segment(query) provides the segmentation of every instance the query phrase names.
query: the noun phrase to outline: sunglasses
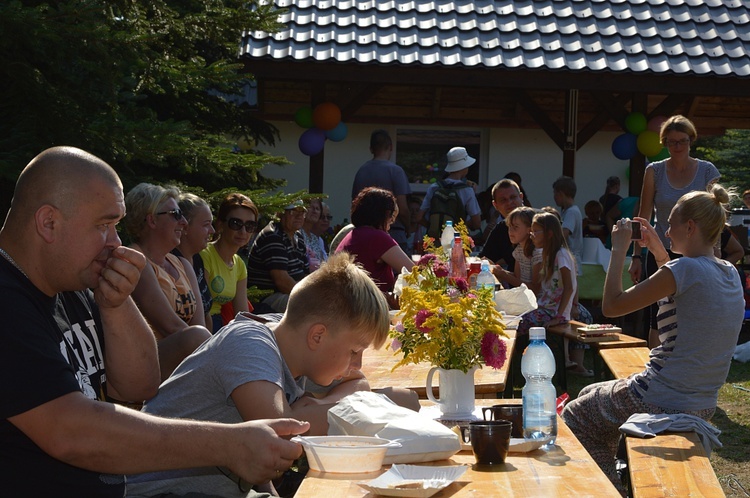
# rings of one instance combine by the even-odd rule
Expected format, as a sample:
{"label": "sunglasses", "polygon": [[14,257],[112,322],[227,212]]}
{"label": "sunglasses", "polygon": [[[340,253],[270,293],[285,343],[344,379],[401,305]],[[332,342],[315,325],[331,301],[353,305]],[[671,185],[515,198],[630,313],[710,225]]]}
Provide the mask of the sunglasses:
{"label": "sunglasses", "polygon": [[244,227],[247,233],[251,233],[255,232],[259,224],[255,221],[248,221],[244,222],[237,218],[229,218],[227,221],[227,226],[232,230],[236,231],[240,231]]}
{"label": "sunglasses", "polygon": [[180,221],[183,217],[183,213],[181,209],[176,209],[172,210],[159,212],[156,212],[155,215],[171,214],[176,221]]}

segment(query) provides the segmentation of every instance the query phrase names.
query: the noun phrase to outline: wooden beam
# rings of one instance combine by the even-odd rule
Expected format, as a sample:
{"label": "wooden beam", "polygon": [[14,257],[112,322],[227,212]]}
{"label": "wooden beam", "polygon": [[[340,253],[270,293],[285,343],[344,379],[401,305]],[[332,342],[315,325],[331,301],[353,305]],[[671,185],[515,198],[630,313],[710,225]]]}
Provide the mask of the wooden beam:
{"label": "wooden beam", "polygon": [[356,113],[360,108],[372,98],[383,85],[377,84],[353,84],[346,93],[340,92],[337,104],[339,105],[342,115],[342,121],[348,121],[350,117]]}
{"label": "wooden beam", "polygon": [[[640,195],[642,186],[646,159],[644,155],[639,152],[630,160],[629,191],[632,196],[635,191]],[[633,112],[641,112],[644,116],[648,115],[647,105],[648,97],[646,93],[636,93],[633,97],[633,103],[632,108]]]}
{"label": "wooden beam", "polygon": [[433,94],[432,117],[437,118],[440,114],[441,103],[442,89],[441,87],[435,87]]}
{"label": "wooden beam", "polygon": [[523,107],[532,117],[535,121],[547,134],[558,147],[563,151],[565,140],[564,134],[541,108],[536,104],[526,91],[522,90],[514,91],[518,101]]}
{"label": "wooden beam", "polygon": [[[578,134],[577,150],[579,149],[584,145],[597,133],[601,130],[606,123],[613,119],[613,118],[606,108],[602,108],[581,130]],[[621,94],[613,98],[612,104],[614,108],[624,107],[631,98],[630,94]]]}
{"label": "wooden beam", "polygon": [[683,94],[670,94],[646,116],[650,119],[656,116],[670,116],[674,114],[677,108],[678,108],[691,98],[691,96]]}
{"label": "wooden beam", "polygon": [[[310,156],[309,165],[309,186],[308,191],[311,193],[323,193],[324,163],[325,159],[324,156],[325,146],[322,151],[314,156]],[[316,105],[320,104],[326,100],[326,84],[322,82],[316,82],[312,84],[311,99],[311,107],[314,109]]]}

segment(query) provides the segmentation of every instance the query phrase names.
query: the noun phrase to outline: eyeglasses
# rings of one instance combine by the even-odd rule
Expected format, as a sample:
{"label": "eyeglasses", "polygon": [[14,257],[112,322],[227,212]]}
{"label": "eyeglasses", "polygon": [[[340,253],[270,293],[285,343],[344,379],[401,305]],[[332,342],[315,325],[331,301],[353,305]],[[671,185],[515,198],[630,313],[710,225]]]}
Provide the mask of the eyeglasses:
{"label": "eyeglasses", "polygon": [[691,140],[688,138],[683,138],[685,139],[675,140],[666,140],[664,143],[667,147],[672,148],[678,146],[678,145],[683,146],[690,144]]}
{"label": "eyeglasses", "polygon": [[156,212],[155,215],[171,214],[176,221],[180,221],[183,217],[183,213],[181,209],[176,209],[172,210],[159,212]]}
{"label": "eyeglasses", "polygon": [[329,221],[330,221],[334,218],[333,217],[332,215],[321,215],[320,219],[325,219]]}
{"label": "eyeglasses", "polygon": [[232,230],[236,231],[240,231],[244,227],[247,233],[251,233],[255,232],[258,226],[257,221],[248,221],[244,222],[237,218],[229,218],[227,221],[227,226]]}

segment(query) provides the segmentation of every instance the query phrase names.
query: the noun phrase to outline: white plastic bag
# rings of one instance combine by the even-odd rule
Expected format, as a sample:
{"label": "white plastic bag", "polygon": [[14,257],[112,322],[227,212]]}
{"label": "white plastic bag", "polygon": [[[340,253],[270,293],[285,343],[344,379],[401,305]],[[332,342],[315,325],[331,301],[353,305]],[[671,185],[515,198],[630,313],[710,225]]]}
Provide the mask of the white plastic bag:
{"label": "white plastic bag", "polygon": [[383,464],[425,462],[446,459],[460,451],[461,447],[457,434],[440,423],[417,412],[397,405],[385,395],[362,390],[345,397],[329,410],[328,415],[329,428],[328,435],[348,435],[375,436],[400,442],[402,446],[398,448],[389,448]]}
{"label": "white plastic bag", "polygon": [[537,309],[537,302],[536,297],[533,292],[523,283],[518,287],[507,289],[502,289],[495,292],[495,298],[496,308],[506,314],[518,316],[532,310]]}

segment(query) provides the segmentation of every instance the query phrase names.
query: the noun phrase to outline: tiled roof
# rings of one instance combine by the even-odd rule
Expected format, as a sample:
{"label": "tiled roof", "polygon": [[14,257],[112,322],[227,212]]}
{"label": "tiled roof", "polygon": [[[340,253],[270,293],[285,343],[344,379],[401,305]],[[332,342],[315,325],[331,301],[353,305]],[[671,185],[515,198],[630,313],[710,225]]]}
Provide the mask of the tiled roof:
{"label": "tiled roof", "polygon": [[242,54],[253,59],[316,61],[348,63],[488,68],[626,72],[631,74],[698,75],[750,77],[750,2],[746,0],[494,0],[467,1],[431,0],[260,0],[288,10],[278,18],[284,26],[279,33],[249,32],[243,37]]}

